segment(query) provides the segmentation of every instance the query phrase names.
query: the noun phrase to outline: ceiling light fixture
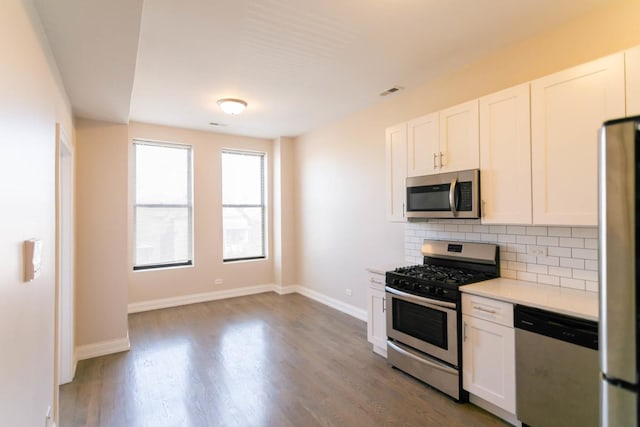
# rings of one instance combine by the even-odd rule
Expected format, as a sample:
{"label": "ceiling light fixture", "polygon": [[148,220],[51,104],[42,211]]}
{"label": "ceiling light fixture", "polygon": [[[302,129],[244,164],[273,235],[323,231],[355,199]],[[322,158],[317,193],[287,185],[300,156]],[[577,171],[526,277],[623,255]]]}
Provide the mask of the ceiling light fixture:
{"label": "ceiling light fixture", "polygon": [[224,112],[231,115],[236,115],[242,112],[247,107],[247,103],[243,100],[239,99],[228,98],[224,98],[217,101],[217,103]]}

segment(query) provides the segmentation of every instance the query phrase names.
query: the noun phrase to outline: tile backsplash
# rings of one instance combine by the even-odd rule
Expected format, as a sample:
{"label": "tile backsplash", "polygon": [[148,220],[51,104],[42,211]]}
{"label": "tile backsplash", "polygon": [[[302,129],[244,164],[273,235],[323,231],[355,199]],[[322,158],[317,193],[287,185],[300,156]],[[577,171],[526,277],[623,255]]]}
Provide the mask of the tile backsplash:
{"label": "tile backsplash", "polygon": [[[499,244],[500,250],[501,276],[562,287],[584,290],[594,292],[598,292],[598,227],[517,226],[507,225],[481,225],[478,220],[431,220],[427,222],[411,222],[405,224],[405,261],[414,264],[422,263],[421,245],[424,239],[432,239],[492,243]],[[539,250],[545,255],[535,255]]]}

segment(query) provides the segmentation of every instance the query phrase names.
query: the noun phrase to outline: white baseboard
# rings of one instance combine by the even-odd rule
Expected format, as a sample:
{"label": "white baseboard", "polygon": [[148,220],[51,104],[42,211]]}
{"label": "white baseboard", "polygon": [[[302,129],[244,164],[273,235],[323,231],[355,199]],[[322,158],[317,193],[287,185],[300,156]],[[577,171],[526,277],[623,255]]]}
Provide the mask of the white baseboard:
{"label": "white baseboard", "polygon": [[363,321],[367,322],[367,312],[364,310],[318,292],[309,288],[302,286],[296,286],[296,292],[302,295],[331,307],[351,316]]}
{"label": "white baseboard", "polygon": [[91,358],[124,351],[128,351],[130,348],[129,334],[127,333],[126,337],[112,340],[110,340],[76,347],[76,354],[77,360],[83,360]]}
{"label": "white baseboard", "polygon": [[296,293],[299,286],[297,285],[288,285],[284,286],[280,285],[274,285],[272,290],[280,295],[284,295],[294,293]]}
{"label": "white baseboard", "polygon": [[133,303],[128,304],[128,313],[135,313],[184,305],[242,296],[250,295],[273,291],[281,295],[294,293],[298,293],[309,298],[322,303],[358,319],[365,321],[367,320],[367,314],[366,310],[361,309],[308,288],[300,285],[286,285],[286,286],[271,284],[262,285],[188,295]]}
{"label": "white baseboard", "polygon": [[273,291],[275,286],[271,284],[216,291],[173,297],[133,303],[128,304],[128,313],[135,313],[185,305],[242,296],[250,295]]}

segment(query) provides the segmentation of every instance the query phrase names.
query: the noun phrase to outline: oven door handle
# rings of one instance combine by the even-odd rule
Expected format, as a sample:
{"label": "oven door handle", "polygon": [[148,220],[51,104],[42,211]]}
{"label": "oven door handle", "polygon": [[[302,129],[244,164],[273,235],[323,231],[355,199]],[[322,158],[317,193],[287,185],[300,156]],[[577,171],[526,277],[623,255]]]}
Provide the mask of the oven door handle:
{"label": "oven door handle", "polygon": [[403,355],[411,358],[423,364],[426,364],[434,368],[450,374],[457,375],[460,373],[455,369],[432,362],[424,358],[416,356],[416,355],[403,348],[399,345],[391,341],[387,341],[387,345],[399,353]]}
{"label": "oven door handle", "polygon": [[456,304],[448,302],[431,299],[403,292],[393,288],[386,286],[385,289],[388,293],[395,295],[400,296],[409,300],[412,300],[423,305],[431,307],[436,309],[441,308],[445,308],[456,309]]}

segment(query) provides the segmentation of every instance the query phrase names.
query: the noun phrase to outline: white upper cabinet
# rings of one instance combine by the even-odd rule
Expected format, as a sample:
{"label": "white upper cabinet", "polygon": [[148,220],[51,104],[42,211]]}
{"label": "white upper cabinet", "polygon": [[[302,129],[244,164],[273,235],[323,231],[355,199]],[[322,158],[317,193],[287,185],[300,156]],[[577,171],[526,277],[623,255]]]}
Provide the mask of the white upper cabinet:
{"label": "white upper cabinet", "polygon": [[631,116],[640,115],[640,46],[627,50],[625,53],[626,83],[626,115]]}
{"label": "white upper cabinet", "polygon": [[432,174],[438,172],[439,138],[439,114],[436,112],[409,121],[407,125],[408,161],[407,176],[418,176]]}
{"label": "white upper cabinet", "polygon": [[531,83],[532,179],[533,203],[533,224],[597,225],[597,196],[598,192],[597,177],[597,152],[598,130],[604,121],[625,116],[625,97],[624,54],[619,53],[536,80]]}
{"label": "white upper cabinet", "polygon": [[480,152],[482,215],[482,222],[489,224],[497,223],[504,224],[532,224],[531,181],[531,154],[529,84],[527,83],[480,98]]}
{"label": "white upper cabinet", "polygon": [[387,220],[395,222],[400,222],[405,221],[405,211],[407,164],[407,127],[406,122],[386,129],[386,189],[387,211]]}
{"label": "white upper cabinet", "polygon": [[438,168],[437,172],[445,172],[479,168],[479,129],[478,100],[474,100],[440,111],[439,116],[439,150],[436,156]]}

